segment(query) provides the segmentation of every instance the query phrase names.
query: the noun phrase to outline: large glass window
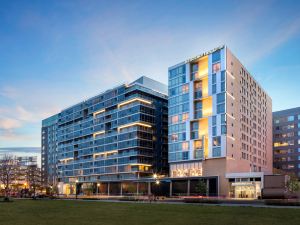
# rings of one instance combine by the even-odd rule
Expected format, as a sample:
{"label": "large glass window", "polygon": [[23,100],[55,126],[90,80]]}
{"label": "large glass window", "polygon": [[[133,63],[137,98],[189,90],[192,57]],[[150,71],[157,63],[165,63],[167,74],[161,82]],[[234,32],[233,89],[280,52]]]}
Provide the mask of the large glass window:
{"label": "large glass window", "polygon": [[221,148],[219,147],[215,147],[214,149],[213,147],[212,156],[215,157],[220,157],[221,155]]}
{"label": "large glass window", "polygon": [[212,66],[212,73],[216,73],[220,71],[221,67],[221,64],[219,63],[214,63]]}
{"label": "large glass window", "polygon": [[223,93],[217,94],[217,103],[220,103],[225,102],[225,92]]}
{"label": "large glass window", "polygon": [[220,113],[224,113],[225,111],[225,104],[224,103],[222,104],[217,105],[217,113],[219,114]]}
{"label": "large glass window", "polygon": [[213,52],[212,55],[212,60],[213,64],[215,62],[217,62],[221,60],[221,54],[220,50]]}
{"label": "large glass window", "polygon": [[287,120],[290,121],[288,122],[294,121],[294,116],[288,116]]}
{"label": "large glass window", "polygon": [[215,94],[216,93],[216,89],[217,87],[215,83],[213,86],[212,84],[212,94]]}
{"label": "large glass window", "polygon": [[215,137],[213,137],[213,146],[221,146],[221,137],[219,136]]}
{"label": "large glass window", "polygon": [[216,116],[212,116],[212,125],[215,126],[216,124],[216,120],[217,120]]}
{"label": "large glass window", "polygon": [[225,81],[225,71],[223,71],[225,70],[221,71],[221,81]]}

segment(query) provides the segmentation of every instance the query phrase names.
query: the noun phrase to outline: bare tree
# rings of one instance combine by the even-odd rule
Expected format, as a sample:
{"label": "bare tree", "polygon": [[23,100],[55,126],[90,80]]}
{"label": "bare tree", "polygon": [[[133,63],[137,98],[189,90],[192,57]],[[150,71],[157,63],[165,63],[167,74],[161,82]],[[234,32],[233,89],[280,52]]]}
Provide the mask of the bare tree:
{"label": "bare tree", "polygon": [[4,185],[5,193],[5,197],[8,197],[10,193],[10,188],[14,181],[18,180],[19,174],[19,167],[17,162],[12,155],[4,155],[0,160],[0,182]]}

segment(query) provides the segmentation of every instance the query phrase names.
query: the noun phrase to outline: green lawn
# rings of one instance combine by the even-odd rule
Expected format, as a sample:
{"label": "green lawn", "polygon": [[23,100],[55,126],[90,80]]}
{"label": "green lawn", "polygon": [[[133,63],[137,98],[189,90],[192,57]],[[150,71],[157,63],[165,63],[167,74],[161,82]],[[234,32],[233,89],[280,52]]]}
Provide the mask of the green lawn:
{"label": "green lawn", "polygon": [[94,225],[130,225],[138,224],[141,225],[158,225],[162,224],[167,225],[194,225],[198,224],[209,225],[214,224],[219,225],[248,225],[246,224],[265,225],[300,224],[300,209],[259,208],[247,207],[234,207],[212,206],[163,204],[120,203],[91,202],[69,201],[46,201],[21,200],[11,203],[0,203],[0,225],[77,225],[81,224]]}

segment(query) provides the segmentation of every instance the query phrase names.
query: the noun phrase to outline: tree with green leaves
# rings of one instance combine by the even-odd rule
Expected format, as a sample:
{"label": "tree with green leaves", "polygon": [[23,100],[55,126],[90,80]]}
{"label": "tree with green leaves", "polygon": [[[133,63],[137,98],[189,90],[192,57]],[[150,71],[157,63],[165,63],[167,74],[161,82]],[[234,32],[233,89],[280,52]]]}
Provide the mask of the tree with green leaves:
{"label": "tree with green leaves", "polygon": [[197,183],[195,188],[197,193],[203,196],[206,196],[207,194],[207,187],[206,183],[202,180],[198,180],[200,181]]}

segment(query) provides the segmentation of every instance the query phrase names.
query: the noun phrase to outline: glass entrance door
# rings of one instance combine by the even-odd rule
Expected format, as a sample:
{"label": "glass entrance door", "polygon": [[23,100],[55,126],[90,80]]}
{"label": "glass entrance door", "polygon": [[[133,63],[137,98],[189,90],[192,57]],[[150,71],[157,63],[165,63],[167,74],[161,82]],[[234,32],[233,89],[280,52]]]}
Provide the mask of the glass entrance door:
{"label": "glass entrance door", "polygon": [[256,198],[256,189],[254,185],[249,185],[245,186],[235,186],[235,198]]}

